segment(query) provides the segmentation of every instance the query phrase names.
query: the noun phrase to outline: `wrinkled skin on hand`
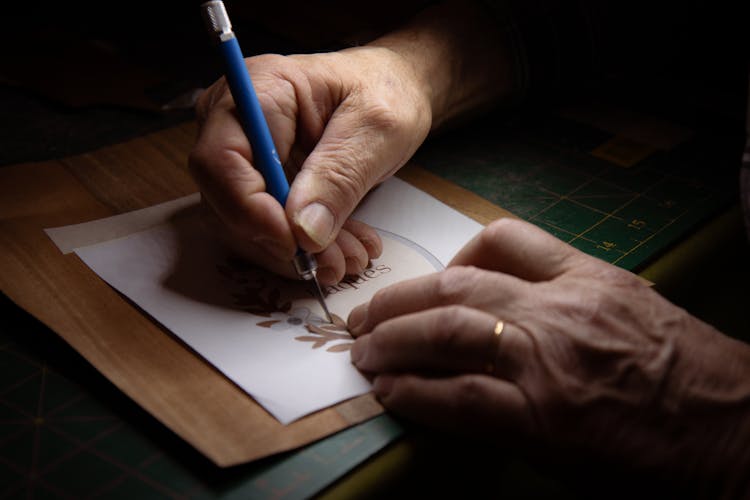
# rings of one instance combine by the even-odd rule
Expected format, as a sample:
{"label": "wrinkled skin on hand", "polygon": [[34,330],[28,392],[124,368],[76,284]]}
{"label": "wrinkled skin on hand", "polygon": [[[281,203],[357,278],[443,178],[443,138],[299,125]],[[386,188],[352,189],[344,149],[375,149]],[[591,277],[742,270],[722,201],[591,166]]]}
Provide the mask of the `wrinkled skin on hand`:
{"label": "wrinkled skin on hand", "polygon": [[[718,488],[728,495],[747,493],[750,459],[750,350],[746,344],[731,339],[664,299],[636,276],[580,252],[530,224],[504,218],[490,225],[460,252],[445,271],[395,285],[376,294],[370,302],[351,311],[349,329],[358,337],[351,352],[353,364],[374,379],[374,393],[390,411],[432,427],[491,440],[502,446],[534,447],[541,453],[588,457],[641,470],[675,484],[695,483],[700,488]],[[493,340],[493,330],[499,319],[506,323],[498,343]]]}
{"label": "wrinkled skin on hand", "polygon": [[362,223],[348,218],[367,191],[404,165],[423,141],[431,126],[431,109],[414,69],[396,53],[386,48],[359,47],[333,53],[289,56],[265,55],[245,59],[281,160],[292,182],[285,210],[266,192],[263,177],[253,167],[252,151],[237,119],[234,102],[223,78],[210,87],[201,97],[197,107],[199,135],[189,158],[190,169],[200,188],[204,204],[226,241],[241,255],[275,272],[289,276],[295,276],[291,263],[297,244],[308,251],[318,253],[319,279],[326,284],[338,282],[344,275],[358,273],[383,250],[377,232]]}

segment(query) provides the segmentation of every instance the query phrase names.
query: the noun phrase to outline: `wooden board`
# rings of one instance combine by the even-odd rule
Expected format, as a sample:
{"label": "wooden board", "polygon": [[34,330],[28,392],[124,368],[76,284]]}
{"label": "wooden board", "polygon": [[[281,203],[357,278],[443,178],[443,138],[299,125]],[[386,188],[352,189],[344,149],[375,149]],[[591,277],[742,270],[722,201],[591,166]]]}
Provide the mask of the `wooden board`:
{"label": "wooden board", "polygon": [[[187,170],[187,156],[196,133],[195,123],[186,124],[86,154],[60,160],[11,166],[0,169],[0,288],[11,300],[49,326],[127,395],[219,466],[235,465],[299,447],[382,413],[383,409],[370,394],[358,397],[283,426],[244,392],[104,282],[74,254],[63,255],[42,230],[46,228],[84,222],[142,208],[194,193],[197,189]],[[400,177],[483,223],[510,214],[475,195],[412,165],[400,172]]]}

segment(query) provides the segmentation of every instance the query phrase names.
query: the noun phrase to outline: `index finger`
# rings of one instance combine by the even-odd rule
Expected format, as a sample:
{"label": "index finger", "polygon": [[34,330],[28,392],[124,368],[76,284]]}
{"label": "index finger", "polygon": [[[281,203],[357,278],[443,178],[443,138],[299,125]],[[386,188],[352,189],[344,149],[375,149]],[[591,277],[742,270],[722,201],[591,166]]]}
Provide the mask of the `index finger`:
{"label": "index finger", "polygon": [[513,317],[516,301],[527,294],[529,283],[512,276],[501,273],[495,273],[473,267],[453,267],[443,271],[396,283],[376,292],[369,303],[358,306],[351,311],[348,320],[349,330],[356,337],[370,331],[379,324],[389,319],[411,313],[448,305],[462,305],[481,310],[509,320]]}
{"label": "index finger", "polygon": [[546,281],[551,280],[580,264],[581,259],[588,258],[581,252],[534,225],[517,219],[503,218],[493,222],[459,251],[448,266],[474,266],[489,270],[510,274],[527,281]]}

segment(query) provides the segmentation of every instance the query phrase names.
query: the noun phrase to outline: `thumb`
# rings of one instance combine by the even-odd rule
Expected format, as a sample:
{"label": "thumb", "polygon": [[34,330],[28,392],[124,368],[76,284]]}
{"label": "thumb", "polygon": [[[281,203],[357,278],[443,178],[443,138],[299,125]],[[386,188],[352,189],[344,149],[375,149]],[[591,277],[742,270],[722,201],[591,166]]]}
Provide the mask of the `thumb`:
{"label": "thumb", "polygon": [[405,163],[405,155],[399,155],[388,151],[385,136],[381,128],[368,124],[353,112],[339,111],[332,117],[319,142],[304,162],[291,187],[286,206],[287,215],[291,220],[296,239],[303,248],[309,251],[318,252],[328,247],[335,239],[343,225],[366,193],[377,183],[389,176]]}

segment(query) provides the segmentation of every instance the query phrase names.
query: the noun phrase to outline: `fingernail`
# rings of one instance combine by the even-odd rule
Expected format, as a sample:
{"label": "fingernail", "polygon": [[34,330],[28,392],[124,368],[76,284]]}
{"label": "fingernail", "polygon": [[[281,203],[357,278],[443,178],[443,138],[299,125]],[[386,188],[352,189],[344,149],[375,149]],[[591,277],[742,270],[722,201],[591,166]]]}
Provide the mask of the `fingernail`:
{"label": "fingernail", "polygon": [[335,271],[329,267],[321,267],[316,272],[316,276],[318,280],[321,284],[328,285],[334,285],[337,283]]}
{"label": "fingernail", "polygon": [[325,205],[315,202],[308,205],[295,214],[294,220],[307,235],[320,246],[327,246],[334,227],[334,217],[331,211]]}
{"label": "fingernail", "polygon": [[358,335],[362,333],[362,329],[364,325],[365,321],[367,317],[367,306],[365,303],[354,308],[350,313],[348,319],[348,330],[354,335]]}
{"label": "fingernail", "polygon": [[387,397],[390,393],[393,387],[395,378],[390,375],[379,375],[374,379],[373,386],[373,391],[377,397]]}
{"label": "fingernail", "polygon": [[361,337],[356,340],[355,341],[350,351],[352,363],[357,367],[361,363],[365,356],[369,342],[369,337],[365,336],[366,337]]}

